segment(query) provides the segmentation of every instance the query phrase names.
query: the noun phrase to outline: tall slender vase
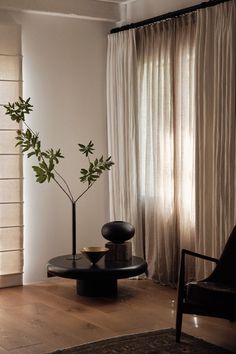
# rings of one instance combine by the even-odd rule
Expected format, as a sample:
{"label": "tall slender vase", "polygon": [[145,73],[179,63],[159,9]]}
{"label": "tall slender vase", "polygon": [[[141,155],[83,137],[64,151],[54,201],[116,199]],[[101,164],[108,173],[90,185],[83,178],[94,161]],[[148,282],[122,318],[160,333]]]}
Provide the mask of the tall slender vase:
{"label": "tall slender vase", "polygon": [[76,203],[74,202],[72,202],[72,256],[75,260],[76,256]]}
{"label": "tall slender vase", "polygon": [[68,259],[77,260],[81,258],[81,256],[79,256],[75,253],[77,253],[76,244],[76,202],[72,202],[72,252],[71,257],[70,255]]}

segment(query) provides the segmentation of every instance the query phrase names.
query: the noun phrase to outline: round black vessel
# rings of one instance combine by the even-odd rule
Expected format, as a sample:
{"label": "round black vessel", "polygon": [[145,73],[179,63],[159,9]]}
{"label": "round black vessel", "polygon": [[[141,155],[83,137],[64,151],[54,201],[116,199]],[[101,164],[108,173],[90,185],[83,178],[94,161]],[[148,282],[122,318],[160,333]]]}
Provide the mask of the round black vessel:
{"label": "round black vessel", "polygon": [[127,222],[121,221],[113,221],[103,225],[101,232],[104,238],[114,243],[123,243],[133,237],[135,232],[135,229],[133,225]]}

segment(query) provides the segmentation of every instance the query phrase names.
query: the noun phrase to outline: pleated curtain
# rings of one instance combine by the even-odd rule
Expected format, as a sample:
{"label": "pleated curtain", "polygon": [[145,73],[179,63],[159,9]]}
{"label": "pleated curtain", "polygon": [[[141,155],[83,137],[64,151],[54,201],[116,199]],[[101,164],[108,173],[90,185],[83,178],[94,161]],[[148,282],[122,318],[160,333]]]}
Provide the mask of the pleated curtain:
{"label": "pleated curtain", "polygon": [[194,45],[195,25],[193,16],[180,17],[178,22],[166,21],[137,31],[137,36],[139,59],[139,101],[140,112],[139,143],[142,157],[139,161],[139,167],[142,172],[142,177],[140,181],[140,189],[142,197],[143,211],[143,232],[145,236],[145,253],[149,266],[149,275],[163,283],[173,284],[177,281],[179,249],[184,247],[193,248],[195,219],[195,205],[194,182],[195,166],[194,135],[195,131],[194,122],[194,106],[193,102],[194,92]]}
{"label": "pleated curtain", "polygon": [[[235,223],[236,199],[235,159],[236,153],[235,134],[236,130],[235,95],[235,1],[230,1],[176,18],[140,28],[109,35],[108,43],[107,78],[108,124],[109,150],[117,166],[110,174],[110,218],[127,220],[134,224],[136,228],[134,243],[135,254],[146,257],[148,263],[149,277],[161,283],[173,285],[177,283],[180,252],[182,247],[219,257],[229,233]],[[210,268],[206,263],[196,264],[189,261],[188,268],[189,278],[194,275],[203,276],[209,273]],[[119,64],[119,81],[114,65],[117,60]],[[129,52],[129,56],[123,56],[124,52]]]}
{"label": "pleated curtain", "polygon": [[[236,222],[236,92],[235,86],[236,72],[236,8],[235,1],[231,1],[197,12],[196,33],[197,38],[196,47],[196,147],[196,188],[197,204],[196,216],[197,220],[195,246],[199,252],[206,253],[219,257],[230,231]],[[202,262],[198,271],[201,275],[208,273],[210,265]]]}
{"label": "pleated curtain", "polygon": [[22,93],[21,62],[21,34],[20,27],[14,23],[0,22],[0,287],[14,286],[22,284],[23,261],[23,189],[22,185],[23,181],[22,156],[19,148],[15,148],[16,140],[15,142],[16,130],[20,128],[18,124],[11,121],[5,114],[5,110],[3,105],[17,100]]}
{"label": "pleated curtain", "polygon": [[141,214],[142,216],[141,203],[141,197],[138,191],[138,181],[139,177],[138,160],[138,153],[139,149],[137,133],[138,124],[138,102],[137,79],[137,66],[136,45],[135,30],[129,30],[131,31],[118,33],[114,36],[109,36],[108,41],[107,68],[107,114],[109,118],[107,122],[108,126],[108,148],[112,153],[112,157],[115,162],[113,169],[113,173],[109,173],[109,196],[110,216],[111,220],[121,220],[132,221],[136,226],[135,249],[140,255],[144,256]]}

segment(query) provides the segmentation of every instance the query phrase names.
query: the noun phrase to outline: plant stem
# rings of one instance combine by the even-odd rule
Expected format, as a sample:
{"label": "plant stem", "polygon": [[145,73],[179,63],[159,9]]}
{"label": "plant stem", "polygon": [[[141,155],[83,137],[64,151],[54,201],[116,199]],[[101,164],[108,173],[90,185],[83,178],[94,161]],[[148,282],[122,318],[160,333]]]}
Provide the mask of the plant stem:
{"label": "plant stem", "polygon": [[52,178],[63,192],[64,192],[72,203],[74,202],[73,197],[70,196],[67,192],[57,180],[55,177],[53,178]]}
{"label": "plant stem", "polygon": [[55,174],[57,174],[62,180],[65,184],[67,188],[71,198],[72,203],[74,200],[74,199],[69,186],[66,180],[60,175],[56,169],[54,169]]}
{"label": "plant stem", "polygon": [[37,136],[37,134],[29,127],[25,121],[23,121],[23,123],[27,128],[28,129],[29,129],[34,136]]}
{"label": "plant stem", "polygon": [[79,196],[75,199],[74,203],[76,203],[89,189],[93,186],[94,182],[92,182]]}

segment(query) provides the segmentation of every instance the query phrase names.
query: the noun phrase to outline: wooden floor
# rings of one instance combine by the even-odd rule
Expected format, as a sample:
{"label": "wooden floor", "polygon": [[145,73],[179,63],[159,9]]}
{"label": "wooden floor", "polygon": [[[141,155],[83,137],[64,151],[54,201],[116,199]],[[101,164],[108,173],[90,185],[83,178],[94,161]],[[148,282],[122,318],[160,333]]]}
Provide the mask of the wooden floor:
{"label": "wooden floor", "polygon": [[[171,327],[175,327],[175,318],[176,290],[158,285],[149,280],[119,280],[119,297],[114,299],[78,297],[75,291],[75,281],[53,278],[45,282],[16,288],[0,289],[0,353],[29,354],[43,354],[54,350],[77,345],[87,342],[119,335]],[[188,333],[236,352],[236,324],[223,320],[184,315],[183,330]]]}

